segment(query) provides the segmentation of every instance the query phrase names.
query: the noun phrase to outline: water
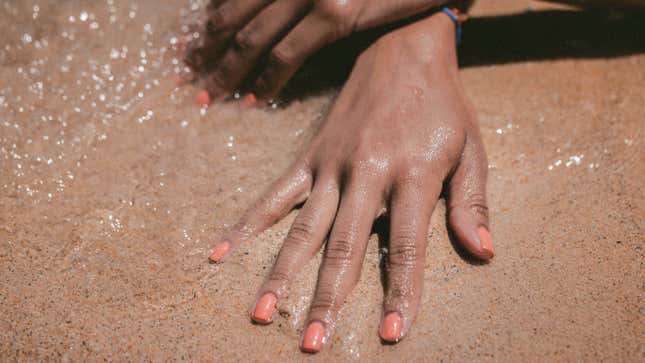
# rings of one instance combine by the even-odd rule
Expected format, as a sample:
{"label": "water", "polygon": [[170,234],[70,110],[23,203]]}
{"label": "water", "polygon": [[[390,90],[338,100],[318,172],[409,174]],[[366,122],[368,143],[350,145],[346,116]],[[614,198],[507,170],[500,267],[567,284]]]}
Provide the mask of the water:
{"label": "water", "polygon": [[[206,258],[223,230],[287,167],[313,132],[333,92],[305,98],[278,110],[245,109],[234,101],[201,110],[193,105],[196,89],[175,82],[186,71],[178,55],[181,40],[194,35],[203,1],[1,1],[0,6],[0,329],[0,354],[22,360],[52,358],[57,360],[112,359],[190,360],[215,359],[298,359],[297,344],[314,286],[319,257],[306,266],[270,327],[250,325],[248,314],[255,292],[270,268],[294,215],[277,224],[223,265],[207,264]],[[624,332],[638,321],[639,269],[642,254],[643,168],[642,114],[645,57],[640,55],[608,60],[566,60],[464,69],[464,83],[478,110],[490,163],[489,199],[498,258],[487,266],[471,265],[461,260],[448,241],[442,202],[438,205],[430,231],[423,308],[410,337],[396,346],[382,346],[376,336],[382,294],[376,237],[371,239],[360,282],[345,309],[323,359],[419,358],[471,360],[509,348],[511,358],[549,356],[560,346],[557,337],[585,336],[584,342],[569,338],[570,350],[581,356],[591,349],[606,358],[631,358],[628,348],[640,338]],[[626,301],[619,310],[602,292],[609,289]],[[562,294],[574,285],[578,294]],[[622,332],[607,337],[605,331]]]}

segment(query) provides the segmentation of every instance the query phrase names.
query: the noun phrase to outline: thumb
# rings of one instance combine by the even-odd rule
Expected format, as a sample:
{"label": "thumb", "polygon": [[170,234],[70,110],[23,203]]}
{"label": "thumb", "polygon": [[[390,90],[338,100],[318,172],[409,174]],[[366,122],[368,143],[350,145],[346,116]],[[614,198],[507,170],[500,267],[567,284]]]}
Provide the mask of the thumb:
{"label": "thumb", "polygon": [[483,260],[487,260],[493,257],[494,253],[489,227],[488,210],[486,198],[487,159],[486,154],[478,134],[474,135],[469,134],[458,166],[450,180],[447,199],[448,207],[449,225],[461,245],[473,255]]}

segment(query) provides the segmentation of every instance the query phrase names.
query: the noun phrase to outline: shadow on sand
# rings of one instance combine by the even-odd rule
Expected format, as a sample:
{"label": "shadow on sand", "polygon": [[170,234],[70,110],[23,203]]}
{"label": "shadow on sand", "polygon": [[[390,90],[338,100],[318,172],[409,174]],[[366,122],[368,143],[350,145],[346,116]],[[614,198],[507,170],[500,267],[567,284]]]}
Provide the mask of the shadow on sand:
{"label": "shadow on sand", "polygon": [[[539,11],[504,16],[471,18],[464,26],[464,35],[463,42],[459,49],[459,59],[461,67],[479,66],[517,62],[549,60],[567,58],[608,58],[645,53],[645,13],[634,13],[628,14],[573,11]],[[358,54],[381,35],[405,24],[409,21],[395,24],[361,33],[322,49],[297,74],[284,91],[283,98],[287,102],[294,99],[307,97],[341,85],[347,77]]]}

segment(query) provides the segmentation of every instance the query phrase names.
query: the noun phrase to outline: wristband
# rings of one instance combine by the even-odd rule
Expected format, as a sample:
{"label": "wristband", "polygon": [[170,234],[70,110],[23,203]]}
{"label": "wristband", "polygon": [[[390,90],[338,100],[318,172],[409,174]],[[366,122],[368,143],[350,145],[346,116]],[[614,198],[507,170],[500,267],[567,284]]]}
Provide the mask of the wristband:
{"label": "wristband", "polygon": [[456,8],[451,8],[444,6],[440,10],[447,15],[452,19],[455,24],[456,32],[456,42],[458,46],[461,42],[462,36],[462,27],[463,19],[460,19],[459,12],[460,11]]}

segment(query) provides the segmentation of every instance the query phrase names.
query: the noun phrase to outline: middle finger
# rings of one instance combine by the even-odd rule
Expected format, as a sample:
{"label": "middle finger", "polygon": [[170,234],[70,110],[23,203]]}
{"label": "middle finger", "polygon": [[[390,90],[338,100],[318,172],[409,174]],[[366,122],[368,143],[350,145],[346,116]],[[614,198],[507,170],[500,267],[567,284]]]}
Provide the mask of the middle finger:
{"label": "middle finger", "polygon": [[316,352],[320,350],[327,340],[333,320],[336,314],[347,296],[358,280],[365,251],[372,224],[376,216],[378,208],[382,200],[381,188],[373,180],[360,180],[355,179],[351,180],[342,196],[338,213],[327,245],[319,272],[318,280],[315,295],[311,305],[308,320],[308,324],[301,343],[301,350],[308,352]]}

